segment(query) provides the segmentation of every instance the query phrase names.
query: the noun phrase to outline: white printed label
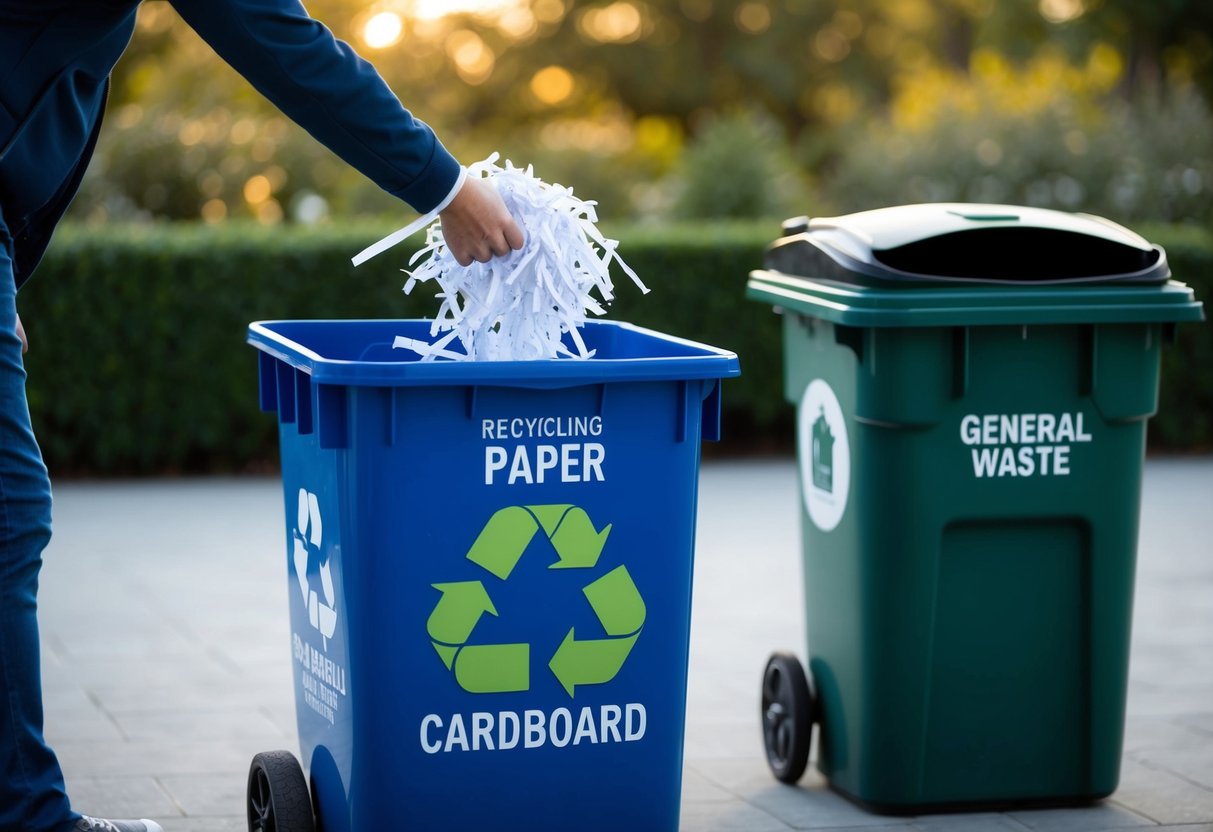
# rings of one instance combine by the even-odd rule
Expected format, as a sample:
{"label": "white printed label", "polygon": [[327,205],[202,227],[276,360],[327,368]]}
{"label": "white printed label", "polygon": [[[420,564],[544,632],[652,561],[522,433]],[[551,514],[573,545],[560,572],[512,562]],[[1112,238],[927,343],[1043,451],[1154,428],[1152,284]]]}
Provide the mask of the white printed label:
{"label": "white printed label", "polygon": [[426,754],[461,752],[503,751],[548,747],[562,748],[587,744],[604,744],[640,741],[647,731],[647,710],[642,703],[629,703],[623,706],[610,704],[595,707],[585,706],[577,712],[561,707],[549,713],[534,708],[523,711],[476,712],[468,716],[457,713],[444,717],[438,714],[428,714],[420,721],[420,745]]}
{"label": "white printed label", "polygon": [[346,670],[343,666],[331,660],[323,653],[304,641],[299,633],[292,633],[294,659],[300,666],[300,679],[302,702],[331,724],[335,724],[335,720],[340,711],[342,702],[347,695]]}
{"label": "white printed label", "polygon": [[[481,421],[481,439],[487,443],[484,450],[484,485],[504,484],[509,486],[554,483],[605,482],[604,466],[606,455],[606,445],[597,441],[569,441],[528,444],[528,440],[585,439],[601,437],[604,424],[600,416],[587,417],[541,417],[485,419]],[[510,441],[517,444],[497,444]]]}
{"label": "white printed label", "polygon": [[802,493],[806,509],[813,523],[823,531],[831,531],[838,525],[845,513],[849,491],[850,457],[847,429],[840,404],[832,389],[824,380],[816,379],[809,384],[801,400],[798,417],[798,432]]}
{"label": "white printed label", "polygon": [[[304,634],[292,632],[293,657],[300,666],[300,693],[303,703],[331,724],[335,723],[343,699],[347,694],[345,668],[328,657],[328,646],[338,627],[337,597],[330,554],[325,544],[319,496],[300,487],[298,494],[298,514],[292,537],[293,542],[291,560],[302,600],[311,629]],[[322,646],[320,651],[309,642],[319,636]],[[313,573],[320,577],[317,585],[310,579]]]}
{"label": "white printed label", "polygon": [[962,418],[959,429],[961,441],[970,448],[974,477],[983,478],[1050,476],[1068,476],[1071,471],[1071,452],[1073,444],[1092,442],[1092,435],[1085,430],[1084,414],[1079,413],[969,414]]}

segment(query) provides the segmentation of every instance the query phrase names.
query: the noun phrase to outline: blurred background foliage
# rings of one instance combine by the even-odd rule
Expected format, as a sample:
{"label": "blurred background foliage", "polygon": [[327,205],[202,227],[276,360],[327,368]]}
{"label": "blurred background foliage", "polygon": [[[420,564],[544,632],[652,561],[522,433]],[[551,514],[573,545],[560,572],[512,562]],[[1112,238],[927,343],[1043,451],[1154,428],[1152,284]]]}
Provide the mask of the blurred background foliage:
{"label": "blurred background foliage", "polygon": [[[600,203],[602,217],[627,221],[827,214],[907,202],[945,200],[999,201],[1090,211],[1127,223],[1157,221],[1208,226],[1213,215],[1213,4],[1198,0],[596,0],[308,0],[309,11],[376,65],[405,103],[466,163],[495,151]],[[101,145],[71,217],[81,221],[254,219],[265,224],[401,214],[401,205],[344,165],[272,108],[186,27],[165,0],[147,0],[140,9],[137,33],[119,68]]]}
{"label": "blurred background foliage", "polygon": [[[1201,0],[330,0],[307,0],[308,9],[377,66],[404,102],[466,163],[499,153],[599,203],[599,215],[655,293],[650,299],[622,290],[611,316],[736,350],[745,372],[725,394],[729,444],[744,452],[789,441],[791,412],[781,399],[780,329],[768,306],[743,302],[741,285],[786,216],[834,214],[914,201],[1001,201],[1092,212],[1132,226],[1167,249],[1173,268],[1207,303],[1213,270],[1213,3]],[[98,152],[65,228],[20,300],[30,338],[30,404],[49,465],[57,472],[100,473],[265,469],[276,454],[273,422],[255,410],[255,361],[241,341],[249,319],[432,315],[432,296],[403,298],[398,267],[417,240],[353,273],[348,256],[412,217],[410,210],[353,171],[281,115],[210,51],[163,0],[144,0],[130,51],[119,64]],[[1213,328],[1191,325],[1164,356],[1161,413],[1151,424],[1152,448],[1208,450],[1213,441]]]}

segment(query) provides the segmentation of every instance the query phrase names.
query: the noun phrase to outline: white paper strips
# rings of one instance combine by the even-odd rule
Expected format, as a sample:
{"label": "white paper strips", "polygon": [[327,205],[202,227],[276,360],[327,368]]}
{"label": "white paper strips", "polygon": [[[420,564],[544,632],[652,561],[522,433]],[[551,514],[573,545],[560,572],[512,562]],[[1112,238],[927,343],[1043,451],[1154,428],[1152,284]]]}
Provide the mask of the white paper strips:
{"label": "white paper strips", "polygon": [[[354,258],[355,266],[428,226],[426,244],[411,258],[409,276],[403,290],[409,294],[418,283],[435,280],[442,304],[431,328],[432,343],[398,336],[394,345],[416,351],[423,359],[524,360],[563,357],[592,358],[578,331],[589,313],[601,316],[614,295],[608,268],[613,259],[644,293],[649,291],[616,252],[617,241],[605,239],[596,226],[595,202],[576,199],[571,189],[536,179],[530,167],[520,170],[507,161],[504,168],[497,165],[497,153],[467,169],[470,177],[484,177],[495,187],[527,239],[522,249],[483,263],[460,266],[446,248],[439,221],[431,214],[389,236]],[[571,349],[561,340],[568,332]],[[599,301],[590,295],[597,288]]]}

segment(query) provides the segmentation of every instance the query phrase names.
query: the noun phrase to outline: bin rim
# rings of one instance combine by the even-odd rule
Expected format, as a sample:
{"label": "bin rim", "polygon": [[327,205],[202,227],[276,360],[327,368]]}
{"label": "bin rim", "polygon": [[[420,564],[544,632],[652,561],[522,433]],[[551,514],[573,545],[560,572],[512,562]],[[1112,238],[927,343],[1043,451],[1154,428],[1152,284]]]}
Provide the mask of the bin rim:
{"label": "bin rim", "polygon": [[423,319],[281,319],[250,322],[245,340],[255,348],[311,376],[313,383],[352,386],[425,386],[458,385],[553,388],[613,382],[718,379],[740,376],[740,361],[734,352],[624,322],[608,321],[587,321],[582,330],[591,336],[613,330],[628,333],[628,337],[667,347],[672,354],[581,359],[567,358],[514,361],[462,361],[444,360],[422,361],[400,350],[401,360],[381,361],[329,357],[278,330],[284,328],[299,329],[344,327],[398,329],[396,334],[427,335],[433,320]]}
{"label": "bin rim", "polygon": [[1204,319],[1203,305],[1187,285],[1171,279],[1160,286],[1122,283],[1077,286],[988,284],[922,288],[910,291],[789,275],[773,270],[752,270],[745,293],[748,299],[769,302],[774,306],[839,324],[860,327],[899,327],[1200,322]]}

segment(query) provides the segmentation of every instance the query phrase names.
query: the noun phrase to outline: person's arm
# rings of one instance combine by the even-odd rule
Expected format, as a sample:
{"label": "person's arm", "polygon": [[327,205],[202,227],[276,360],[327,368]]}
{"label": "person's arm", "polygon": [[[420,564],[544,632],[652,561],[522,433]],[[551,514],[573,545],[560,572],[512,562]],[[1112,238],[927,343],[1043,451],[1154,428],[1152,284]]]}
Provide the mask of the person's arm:
{"label": "person's arm", "polygon": [[428,127],[408,112],[372,66],[310,16],[298,0],[170,0],[182,17],[217,53],[287,115],[350,164],[388,191],[424,214],[446,203],[441,213],[445,241],[459,263],[485,260],[523,246],[523,235],[494,190],[482,182],[463,178],[460,166]]}
{"label": "person's arm", "polygon": [[16,317],[16,332],[22,344],[22,354],[28,353],[28,341],[19,314]]}

